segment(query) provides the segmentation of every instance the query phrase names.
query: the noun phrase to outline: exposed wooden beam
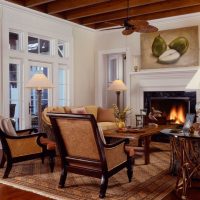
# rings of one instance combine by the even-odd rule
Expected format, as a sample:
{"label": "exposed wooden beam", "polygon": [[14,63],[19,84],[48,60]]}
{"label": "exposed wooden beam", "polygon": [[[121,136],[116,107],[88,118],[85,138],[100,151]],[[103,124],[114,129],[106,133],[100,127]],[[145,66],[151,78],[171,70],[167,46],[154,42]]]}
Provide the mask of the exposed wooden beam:
{"label": "exposed wooden beam", "polygon": [[12,3],[20,4],[18,5],[23,5],[24,7],[24,0],[5,0]]}
{"label": "exposed wooden beam", "polygon": [[[200,12],[200,5],[195,5],[197,6],[193,6],[184,8],[175,9],[175,10],[159,12],[151,14],[141,15],[136,17],[132,17],[129,19],[138,20],[136,19],[147,20],[151,20],[163,18],[176,16],[181,15],[193,13],[198,12]],[[121,20],[116,20],[110,21],[107,23],[101,23],[95,24],[95,29],[99,29],[112,27],[111,26],[112,23],[112,26],[116,25],[123,25],[123,19],[119,19]]]}
{"label": "exposed wooden beam", "polygon": [[56,0],[26,0],[24,4],[25,4],[25,6],[30,8],[44,4],[49,3],[54,1]]}
{"label": "exposed wooden beam", "polygon": [[[127,7],[127,1],[123,0],[112,0],[114,1],[110,1],[97,5],[95,5],[87,7],[84,9],[78,9],[67,12],[66,13],[66,19],[70,20],[84,17],[89,16],[105,13],[121,10],[126,9]],[[130,0],[129,3],[129,7],[135,7],[139,6],[146,5],[153,3],[165,1],[167,0]]]}
{"label": "exposed wooden beam", "polygon": [[[141,15],[154,13],[159,12],[181,8],[189,7],[191,6],[200,5],[200,1],[198,0],[189,0],[191,1],[185,0],[181,0],[181,2],[180,4],[180,0],[175,0],[173,1],[162,2],[158,3],[152,4],[148,6],[143,6],[135,8],[130,8],[129,11],[129,17],[135,17]],[[84,25],[93,24],[108,21],[108,19],[111,20],[122,19],[127,17],[127,13],[126,10],[122,10],[118,11],[105,14],[89,17],[88,17],[81,19],[81,24]]]}
{"label": "exposed wooden beam", "polygon": [[96,4],[106,2],[111,0],[91,0],[93,1],[89,0],[58,0],[56,1],[51,3],[47,5],[47,9],[49,14],[52,14],[60,12],[69,10],[74,9],[81,8],[87,6]]}

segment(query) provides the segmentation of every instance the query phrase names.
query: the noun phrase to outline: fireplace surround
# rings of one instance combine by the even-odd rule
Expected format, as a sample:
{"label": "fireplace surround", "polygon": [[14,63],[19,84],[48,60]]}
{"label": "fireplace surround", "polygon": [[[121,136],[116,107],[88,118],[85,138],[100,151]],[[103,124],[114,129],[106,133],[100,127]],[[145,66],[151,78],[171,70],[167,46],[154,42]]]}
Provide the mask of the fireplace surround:
{"label": "fireplace surround", "polygon": [[[194,95],[190,101],[190,110],[186,110],[186,112],[190,111],[190,113],[195,113],[195,104],[200,101],[200,91],[194,91],[194,93],[189,92],[185,90],[186,86],[198,69],[198,67],[185,67],[183,68],[178,68],[158,69],[142,70],[138,72],[131,72],[130,77],[130,104],[129,104],[133,111],[131,119],[131,125],[135,125],[136,123],[135,115],[140,113],[140,109],[147,107],[144,94],[147,92],[161,92],[160,97],[166,97],[165,92],[172,92],[178,93],[177,97],[189,97],[186,95]],[[175,97],[173,94],[171,97]]]}

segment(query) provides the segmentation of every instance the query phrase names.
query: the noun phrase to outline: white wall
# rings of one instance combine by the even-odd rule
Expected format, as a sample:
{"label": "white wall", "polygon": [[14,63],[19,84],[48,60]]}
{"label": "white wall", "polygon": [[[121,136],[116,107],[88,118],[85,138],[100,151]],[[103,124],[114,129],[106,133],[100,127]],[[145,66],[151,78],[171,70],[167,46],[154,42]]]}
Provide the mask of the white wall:
{"label": "white wall", "polygon": [[94,104],[95,93],[94,74],[95,67],[94,63],[95,53],[95,32],[91,30],[92,31],[83,28],[77,27],[73,27],[74,49],[74,105],[78,106],[90,104]]}

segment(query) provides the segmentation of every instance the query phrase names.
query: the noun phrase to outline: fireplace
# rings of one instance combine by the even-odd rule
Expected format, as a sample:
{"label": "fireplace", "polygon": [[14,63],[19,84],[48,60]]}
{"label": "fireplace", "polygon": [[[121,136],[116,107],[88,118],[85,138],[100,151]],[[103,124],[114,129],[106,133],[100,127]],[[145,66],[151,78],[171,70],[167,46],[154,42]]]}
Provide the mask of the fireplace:
{"label": "fireplace", "polygon": [[[144,92],[144,106],[147,110],[147,115],[148,117],[148,115],[152,108],[156,110],[161,111],[161,117],[158,117],[156,123],[161,124],[182,124],[185,122],[185,118],[187,113],[195,113],[196,97],[196,92],[173,91],[167,91],[165,92],[158,91],[154,92]],[[150,122],[149,118],[147,117],[146,116],[146,123]]]}

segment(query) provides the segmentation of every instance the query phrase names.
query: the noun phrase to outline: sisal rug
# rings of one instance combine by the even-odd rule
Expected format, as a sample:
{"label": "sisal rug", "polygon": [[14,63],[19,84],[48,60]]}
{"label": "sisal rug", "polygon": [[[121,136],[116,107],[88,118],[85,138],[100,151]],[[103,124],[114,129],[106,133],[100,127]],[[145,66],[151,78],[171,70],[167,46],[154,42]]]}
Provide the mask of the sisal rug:
{"label": "sisal rug", "polygon": [[[151,164],[147,165],[144,165],[144,158],[137,158],[134,168],[134,177],[129,184],[125,169],[110,178],[105,199],[114,200],[161,200],[174,189],[176,178],[172,176],[168,173],[169,163],[169,157],[170,153],[168,144],[152,143]],[[90,199],[93,200],[98,199],[100,179],[78,175],[69,173],[66,182],[66,187],[62,189],[57,188],[60,175],[60,162],[57,158],[54,173],[50,173],[47,159],[44,165],[39,159],[32,161],[28,161],[15,164],[10,174],[9,178],[5,179],[0,178],[0,183],[6,184],[18,188],[36,193],[53,199],[72,200],[86,200]],[[1,178],[5,169],[0,169],[0,176]]]}

